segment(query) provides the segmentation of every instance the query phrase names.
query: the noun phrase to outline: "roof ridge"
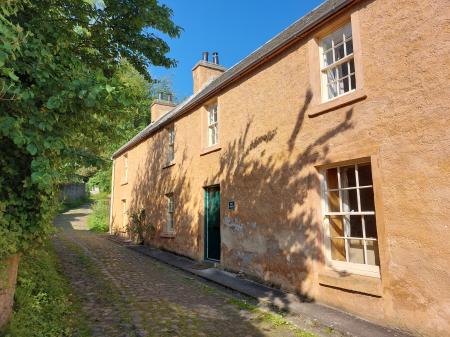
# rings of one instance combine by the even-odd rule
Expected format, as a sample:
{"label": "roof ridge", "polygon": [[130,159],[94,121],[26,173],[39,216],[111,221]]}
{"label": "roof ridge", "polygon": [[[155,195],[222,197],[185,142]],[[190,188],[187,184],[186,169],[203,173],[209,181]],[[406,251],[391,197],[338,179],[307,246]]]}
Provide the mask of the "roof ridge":
{"label": "roof ridge", "polygon": [[128,142],[119,148],[112,156],[113,159],[151,135],[155,131],[176,118],[189,111],[197,105],[203,102],[218,91],[223,89],[241,75],[252,69],[257,64],[263,62],[276,52],[299,37],[313,28],[332,15],[358,0],[327,0],[306,14],[268,41],[237,63],[215,78],[208,84],[198,92],[192,95],[187,99],[168,112],[154,123],[150,124],[135,136]]}

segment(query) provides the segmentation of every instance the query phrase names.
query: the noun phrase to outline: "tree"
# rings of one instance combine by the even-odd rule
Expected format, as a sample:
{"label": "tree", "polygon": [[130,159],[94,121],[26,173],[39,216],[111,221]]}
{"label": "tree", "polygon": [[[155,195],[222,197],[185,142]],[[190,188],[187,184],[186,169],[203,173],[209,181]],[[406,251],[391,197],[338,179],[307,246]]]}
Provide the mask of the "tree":
{"label": "tree", "polygon": [[41,242],[52,229],[51,219],[54,214],[56,187],[68,179],[81,167],[100,166],[112,140],[122,136],[121,128],[115,126],[130,123],[140,123],[137,112],[134,120],[127,120],[132,112],[142,111],[146,99],[137,99],[134,81],[151,81],[147,70],[148,65],[175,66],[175,61],[167,57],[168,45],[158,34],[162,33],[171,38],[179,36],[181,29],[172,22],[170,9],[154,0],[107,0],[101,1],[41,0],[32,2],[27,0],[8,0],[0,2],[0,142],[1,146],[0,165],[0,258],[28,249],[33,244]]}

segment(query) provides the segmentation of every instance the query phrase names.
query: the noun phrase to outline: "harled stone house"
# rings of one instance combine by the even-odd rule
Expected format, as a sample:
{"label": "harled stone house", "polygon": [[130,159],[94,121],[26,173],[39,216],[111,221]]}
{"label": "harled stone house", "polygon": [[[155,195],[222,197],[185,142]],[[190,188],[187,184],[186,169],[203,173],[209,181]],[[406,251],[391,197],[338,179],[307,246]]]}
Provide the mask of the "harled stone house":
{"label": "harled stone house", "polygon": [[113,233],[125,233],[129,215],[144,207],[148,218],[156,228],[156,233],[147,243],[199,260],[207,259],[219,262],[224,269],[243,272],[262,281],[311,297],[317,301],[352,313],[375,322],[428,336],[447,336],[450,329],[450,212],[447,207],[450,203],[450,58],[449,3],[445,0],[332,0],[325,3],[299,20],[230,69],[220,66],[216,54],[211,63],[206,56],[193,67],[194,94],[180,105],[160,99],[152,104],[152,122],[113,155],[113,189],[110,227]]}

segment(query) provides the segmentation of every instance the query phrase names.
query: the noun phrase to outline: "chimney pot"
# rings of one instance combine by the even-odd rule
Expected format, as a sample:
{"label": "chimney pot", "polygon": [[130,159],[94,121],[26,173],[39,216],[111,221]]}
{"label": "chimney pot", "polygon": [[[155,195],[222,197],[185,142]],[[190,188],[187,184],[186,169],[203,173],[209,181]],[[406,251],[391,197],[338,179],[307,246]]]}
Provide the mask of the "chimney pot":
{"label": "chimney pot", "polygon": [[172,94],[173,93],[168,93],[167,96],[167,101],[172,102],[173,97]]}
{"label": "chimney pot", "polygon": [[219,64],[219,57],[218,52],[214,52],[212,53],[213,59],[213,64]]}
{"label": "chimney pot", "polygon": [[202,60],[208,62],[209,62],[209,53],[206,51],[205,50],[202,54]]}
{"label": "chimney pot", "polygon": [[163,92],[159,92],[158,94],[158,98],[159,100],[163,100]]}

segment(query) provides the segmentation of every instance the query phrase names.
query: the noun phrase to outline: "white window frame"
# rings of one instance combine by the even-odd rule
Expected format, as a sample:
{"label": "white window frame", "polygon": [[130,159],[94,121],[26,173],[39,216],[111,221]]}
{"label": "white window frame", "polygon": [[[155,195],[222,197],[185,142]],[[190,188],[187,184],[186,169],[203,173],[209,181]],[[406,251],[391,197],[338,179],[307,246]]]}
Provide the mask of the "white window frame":
{"label": "white window frame", "polygon": [[128,224],[127,207],[127,200],[125,199],[123,199],[121,200],[122,204],[122,216],[123,226],[125,229]]}
{"label": "white window frame", "polygon": [[124,161],[124,170],[123,183],[126,183],[128,180],[128,154],[125,154],[123,159]]}
{"label": "white window frame", "polygon": [[171,126],[168,130],[168,136],[169,140],[168,145],[167,164],[171,164],[175,159],[175,130],[174,126]]}
{"label": "white window frame", "polygon": [[173,234],[174,232],[174,228],[175,224],[174,219],[175,206],[174,201],[174,194],[172,193],[168,193],[170,194],[166,194],[167,207],[166,216],[167,216],[166,221],[166,228],[165,232],[168,234]]}
{"label": "white window frame", "polygon": [[[338,271],[351,273],[380,278],[380,266],[375,265],[363,264],[349,262],[348,245],[348,239],[352,239],[363,240],[364,244],[364,257],[367,262],[367,256],[366,241],[373,240],[365,237],[365,232],[364,217],[362,217],[362,225],[363,237],[352,237],[348,235],[349,229],[344,225],[344,237],[346,256],[346,261],[333,260],[331,254],[331,242],[330,225],[328,217],[338,215],[371,215],[375,216],[376,211],[361,211],[360,192],[361,188],[373,188],[373,180],[371,185],[359,186],[358,165],[365,164],[369,164],[372,170],[371,161],[360,161],[351,163],[339,164],[332,166],[328,166],[320,171],[320,177],[323,217],[323,223],[326,263],[328,267]],[[342,191],[352,189],[357,190],[358,211],[328,212],[328,201],[327,192],[332,191],[339,191],[340,209],[343,208],[343,202]],[[341,188],[340,168],[353,165],[356,169],[355,180],[356,178],[356,187]],[[326,174],[326,170],[336,168],[338,171],[338,189],[327,189]],[[379,243],[377,246],[379,257]],[[378,234],[376,241],[379,242]],[[340,237],[335,237],[339,239]]]}
{"label": "white window frame", "polygon": [[[356,68],[354,54],[354,39],[352,29],[352,23],[349,21],[321,39],[319,48],[320,52],[321,77],[322,97],[322,101],[325,102],[333,100],[337,98],[348,94],[356,90],[357,83],[356,72]],[[335,40],[331,41],[331,47],[325,50],[324,47],[324,42],[332,36],[342,31],[342,42],[335,45]],[[335,50],[342,44],[344,48],[344,57],[338,60],[336,60]],[[331,83],[336,83],[336,90],[337,94],[333,97],[329,97],[328,85]],[[339,83],[340,80],[347,81],[349,90],[345,92],[340,88]],[[347,68],[347,74],[341,77],[337,68],[345,64]],[[327,65],[325,61],[326,57],[326,53],[332,51],[332,56],[333,62]],[[348,54],[347,47],[347,42],[352,42],[352,52]],[[345,29],[350,27],[351,36],[345,36]],[[334,72],[334,79],[329,81],[329,72]],[[352,87],[351,81],[351,77],[354,77],[354,87]],[[353,71],[352,73],[350,64],[353,62]]]}
{"label": "white window frame", "polygon": [[208,122],[208,128],[207,132],[208,142],[208,147],[213,146],[218,144],[218,136],[219,138],[218,131],[218,107],[217,103],[213,104],[208,107],[208,116],[207,114]]}

